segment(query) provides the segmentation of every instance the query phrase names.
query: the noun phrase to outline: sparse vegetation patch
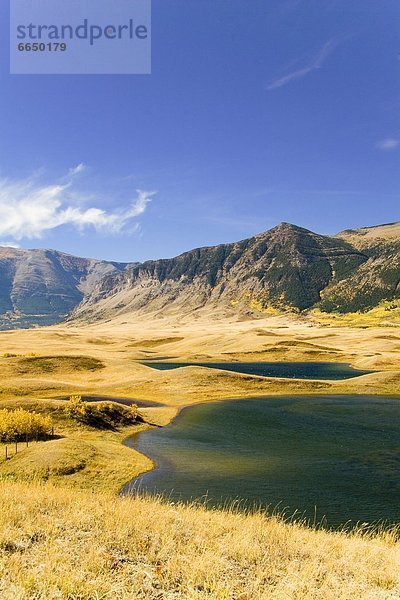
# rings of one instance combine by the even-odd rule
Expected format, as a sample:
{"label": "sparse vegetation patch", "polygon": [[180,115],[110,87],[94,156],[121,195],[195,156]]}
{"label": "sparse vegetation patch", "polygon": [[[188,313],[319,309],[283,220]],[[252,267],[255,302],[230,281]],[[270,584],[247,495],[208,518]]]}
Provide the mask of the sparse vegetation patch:
{"label": "sparse vegetation patch", "polygon": [[33,357],[25,357],[18,360],[17,369],[20,374],[40,374],[60,372],[83,371],[96,371],[105,367],[101,360],[92,357],[84,356],[35,356]]}
{"label": "sparse vegetation patch", "polygon": [[138,341],[131,344],[131,347],[144,347],[149,348],[156,347],[176,342],[182,341],[185,338],[181,337],[164,337],[166,338],[154,339],[147,339]]}

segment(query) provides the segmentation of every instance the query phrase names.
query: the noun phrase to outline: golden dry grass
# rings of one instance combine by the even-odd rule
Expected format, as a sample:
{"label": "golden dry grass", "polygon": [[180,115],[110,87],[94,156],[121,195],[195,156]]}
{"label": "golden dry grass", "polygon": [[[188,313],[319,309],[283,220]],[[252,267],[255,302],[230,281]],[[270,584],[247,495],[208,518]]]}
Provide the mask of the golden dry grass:
{"label": "golden dry grass", "polygon": [[[118,493],[125,483],[141,473],[148,471],[153,467],[152,461],[142,454],[123,445],[123,440],[149,427],[146,423],[115,427],[113,430],[101,429],[79,423],[68,418],[65,413],[66,402],[60,401],[33,401],[17,399],[2,403],[13,411],[23,406],[29,410],[34,410],[51,416],[57,438],[48,441],[30,442],[27,448],[25,443],[19,443],[17,455],[14,444],[7,444],[9,460],[5,460],[5,444],[0,444],[0,478],[21,481],[44,480],[59,485],[66,485],[76,488],[111,491]],[[152,416],[150,408],[149,419],[153,423],[158,423],[157,413]],[[95,406],[101,406],[100,402]]]}
{"label": "golden dry grass", "polygon": [[[86,327],[62,326],[24,331],[0,332],[0,409],[21,407],[52,415],[60,440],[34,444],[1,466],[0,599],[162,599],[256,600],[261,599],[378,599],[400,598],[399,565],[399,546],[388,533],[372,536],[316,531],[258,514],[248,515],[172,505],[149,499],[120,499],[104,493],[105,489],[116,493],[126,482],[152,466],[150,459],[122,445],[123,439],[146,425],[112,431],[98,431],[66,422],[62,402],[53,398],[73,394],[115,396],[161,401],[166,406],[140,409],[146,421],[165,426],[182,406],[204,401],[278,394],[400,394],[400,327],[359,326],[357,319],[349,326],[317,321],[318,314],[306,319],[287,315],[245,321],[194,319],[179,322],[159,319],[136,322],[128,316]],[[163,356],[182,361],[264,360],[269,361],[335,361],[378,372],[345,381],[318,381],[271,379],[194,367],[170,371],[156,371],[138,362]]]}
{"label": "golden dry grass", "polygon": [[202,507],[174,505],[147,498],[124,499],[43,485],[1,483],[0,504],[0,595],[2,599],[69,599],[92,600],[100,598],[124,599],[247,600],[269,599],[376,600],[400,598],[400,546],[391,534],[364,535],[314,531],[301,525],[283,523],[279,518],[257,514],[249,515],[207,510]]}
{"label": "golden dry grass", "polygon": [[27,449],[23,444],[16,455],[12,445],[9,450],[10,459],[5,462],[3,454],[0,461],[0,478],[18,481],[29,481],[40,480],[49,481],[57,485],[66,485],[76,488],[96,490],[106,490],[118,493],[124,484],[140,474],[149,470],[153,467],[152,461],[141,453],[124,446],[122,442],[124,438],[144,429],[139,425],[135,427],[125,428],[119,432],[104,432],[83,430],[72,433],[67,437],[45,442],[31,443]]}
{"label": "golden dry grass", "polygon": [[[190,322],[161,319],[135,321],[124,316],[109,322],[84,327],[62,326],[24,331],[0,332],[0,366],[2,377],[0,388],[0,407],[2,398],[7,401],[13,398],[52,398],[76,393],[127,397],[161,402],[174,407],[184,406],[192,403],[234,397],[240,398],[273,394],[354,393],[379,394],[398,394],[400,389],[399,351],[400,347],[400,327],[336,327],[333,320],[327,324],[318,324],[314,317],[303,318],[287,315],[273,316],[248,321],[197,319],[193,318]],[[254,361],[328,361],[347,362],[358,368],[380,371],[359,378],[343,381],[315,381],[284,379],[271,379],[192,367],[171,371],[157,371],[141,364],[140,360],[171,357],[179,361],[228,361],[237,360]],[[75,368],[71,358],[79,356],[85,365],[101,364],[102,368],[84,370]],[[34,352],[35,357],[27,361],[23,356]]]}

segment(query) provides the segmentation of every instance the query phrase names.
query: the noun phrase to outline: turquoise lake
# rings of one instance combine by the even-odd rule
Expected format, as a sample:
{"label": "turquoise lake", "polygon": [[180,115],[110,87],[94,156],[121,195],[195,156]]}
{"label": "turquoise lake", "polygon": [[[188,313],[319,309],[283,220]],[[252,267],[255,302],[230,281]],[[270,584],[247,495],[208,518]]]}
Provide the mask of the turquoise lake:
{"label": "turquoise lake", "polygon": [[156,469],[139,477],[124,488],[123,494],[135,489],[150,492],[161,492],[175,500],[187,500],[205,497],[212,506],[240,498],[246,506],[260,505],[275,508],[289,516],[295,512],[312,521],[322,522],[329,527],[337,527],[347,523],[384,521],[391,523],[400,522],[400,398],[372,396],[311,396],[307,397],[273,397],[199,404],[183,410],[169,426],[141,433],[129,439],[126,443],[149,456],[156,462]]}

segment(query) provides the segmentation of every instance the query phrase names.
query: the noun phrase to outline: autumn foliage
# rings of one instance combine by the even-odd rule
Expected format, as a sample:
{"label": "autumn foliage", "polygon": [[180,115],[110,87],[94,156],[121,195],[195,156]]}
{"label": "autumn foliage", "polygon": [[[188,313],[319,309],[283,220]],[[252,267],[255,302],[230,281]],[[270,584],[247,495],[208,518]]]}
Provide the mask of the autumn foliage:
{"label": "autumn foliage", "polygon": [[42,415],[19,408],[15,410],[0,409],[0,442],[11,442],[29,439],[35,439],[42,438],[51,432],[52,425],[52,421],[50,416]]}
{"label": "autumn foliage", "polygon": [[121,426],[128,426],[136,423],[138,419],[137,405],[133,405],[129,407],[122,406],[114,402],[106,401],[102,401],[90,403],[83,400],[81,396],[77,395],[71,395],[69,400],[65,404],[64,412],[68,418],[89,426],[100,429],[115,429]]}

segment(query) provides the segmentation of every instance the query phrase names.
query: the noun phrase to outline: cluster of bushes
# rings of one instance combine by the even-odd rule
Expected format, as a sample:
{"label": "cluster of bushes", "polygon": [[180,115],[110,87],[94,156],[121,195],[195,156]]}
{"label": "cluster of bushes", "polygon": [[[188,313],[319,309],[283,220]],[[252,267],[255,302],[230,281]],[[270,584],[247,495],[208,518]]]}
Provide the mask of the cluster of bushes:
{"label": "cluster of bushes", "polygon": [[394,302],[387,306],[386,306],[384,310],[387,312],[389,312],[397,309],[400,308],[400,304],[398,303],[394,303]]}
{"label": "cluster of bushes", "polygon": [[11,353],[7,352],[3,354],[3,358],[9,358],[24,357],[32,357],[36,356],[36,353],[28,353],[24,355],[20,355],[13,353]]}
{"label": "cluster of bushes", "polygon": [[72,419],[86,425],[102,429],[116,429],[118,426],[131,425],[138,421],[138,413],[136,404],[129,407],[122,406],[115,403],[106,401],[91,403],[83,401],[81,396],[73,395],[67,402],[64,410],[68,418]]}
{"label": "cluster of bushes", "polygon": [[11,442],[44,438],[50,433],[52,426],[52,422],[51,417],[27,411],[23,409],[10,410],[6,409],[0,409],[0,442]]}

